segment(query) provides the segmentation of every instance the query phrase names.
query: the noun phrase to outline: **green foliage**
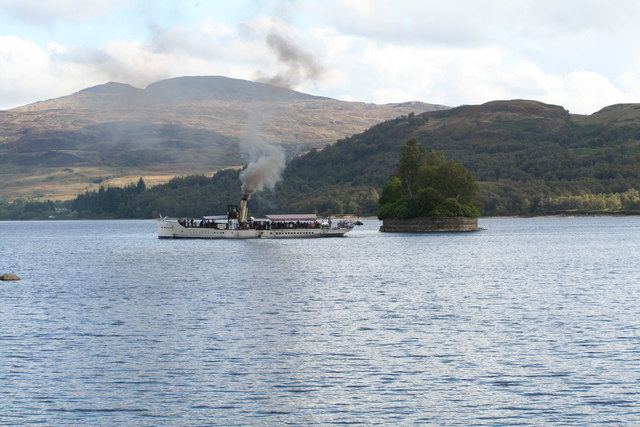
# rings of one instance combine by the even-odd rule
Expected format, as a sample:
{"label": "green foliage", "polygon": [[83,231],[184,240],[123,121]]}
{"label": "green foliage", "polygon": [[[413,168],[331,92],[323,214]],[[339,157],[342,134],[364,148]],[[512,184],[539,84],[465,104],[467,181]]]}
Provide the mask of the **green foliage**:
{"label": "green foliage", "polygon": [[401,199],[403,192],[402,183],[401,179],[397,176],[392,176],[389,182],[383,186],[381,196],[379,202],[381,206],[388,203],[392,203],[397,200]]}
{"label": "green foliage", "polygon": [[461,165],[451,161],[446,161],[443,152],[431,152],[426,158],[424,148],[419,146],[416,139],[412,138],[403,146],[397,170],[388,183],[384,185],[379,203],[378,215],[380,219],[393,217],[403,219],[432,216],[442,217],[463,216],[475,217],[479,216],[479,211],[475,205],[478,187],[468,170]]}
{"label": "green foliage", "polygon": [[633,189],[622,193],[604,194],[594,194],[586,193],[575,195],[567,195],[549,196],[545,197],[540,201],[540,205],[546,210],[551,213],[574,213],[578,214],[609,213],[613,214],[620,213],[640,213],[640,191]]}
{"label": "green foliage", "polygon": [[[213,213],[225,212],[231,193],[234,197],[234,201],[239,198],[239,190],[238,171],[229,170],[220,172],[211,178],[198,175],[174,178],[167,183],[147,189],[142,178],[136,183],[123,188],[113,187],[106,188],[100,187],[99,191],[90,191],[78,196],[73,202],[72,207],[79,217],[101,218],[144,218],[157,217],[161,214],[172,216],[200,216]],[[233,185],[234,191],[229,193]]]}
{"label": "green foliage", "polygon": [[402,147],[400,160],[399,160],[396,174],[401,182],[403,193],[412,198],[421,175],[421,169],[425,164],[425,151],[424,147],[418,145],[418,139],[412,138]]}

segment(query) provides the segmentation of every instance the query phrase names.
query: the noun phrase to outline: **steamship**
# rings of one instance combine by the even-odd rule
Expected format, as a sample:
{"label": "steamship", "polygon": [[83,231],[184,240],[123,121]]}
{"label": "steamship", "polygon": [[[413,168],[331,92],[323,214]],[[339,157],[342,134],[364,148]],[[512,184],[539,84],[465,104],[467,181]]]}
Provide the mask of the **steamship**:
{"label": "steamship", "polygon": [[165,239],[178,238],[201,239],[240,239],[263,238],[293,238],[334,237],[343,236],[354,228],[353,220],[335,220],[320,218],[313,214],[292,214],[268,215],[264,218],[258,218],[248,217],[247,199],[243,198],[239,205],[228,205],[227,215],[205,216],[200,219],[186,218],[177,219],[164,217],[159,219],[157,225],[158,238]]}

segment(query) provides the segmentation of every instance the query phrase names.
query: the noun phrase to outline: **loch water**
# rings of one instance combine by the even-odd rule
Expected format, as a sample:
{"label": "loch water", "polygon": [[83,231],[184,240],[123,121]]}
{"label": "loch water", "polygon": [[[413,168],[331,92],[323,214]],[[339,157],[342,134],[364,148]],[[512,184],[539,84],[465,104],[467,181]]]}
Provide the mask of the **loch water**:
{"label": "loch water", "polygon": [[391,234],[377,232],[379,221],[368,221],[343,238],[282,240],[157,240],[154,221],[52,221],[0,222],[0,273],[17,273],[23,280],[0,283],[0,425],[315,425],[319,424],[534,425],[640,425],[640,217],[593,218],[479,219],[483,231],[471,233]]}

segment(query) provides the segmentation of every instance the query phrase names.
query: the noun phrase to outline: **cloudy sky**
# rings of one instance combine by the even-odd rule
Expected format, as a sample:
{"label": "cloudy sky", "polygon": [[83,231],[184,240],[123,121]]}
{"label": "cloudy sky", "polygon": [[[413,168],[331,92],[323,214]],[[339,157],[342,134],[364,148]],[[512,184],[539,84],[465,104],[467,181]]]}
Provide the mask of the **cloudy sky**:
{"label": "cloudy sky", "polygon": [[284,84],[303,92],[351,101],[386,103],[414,100],[449,105],[478,104],[497,99],[532,99],[563,106],[573,113],[590,114],[610,104],[640,102],[640,8],[638,0],[421,0],[281,0],[277,1],[149,0],[0,0],[0,110],[65,95],[108,81],[128,83],[141,88],[157,80],[184,75],[217,75]]}

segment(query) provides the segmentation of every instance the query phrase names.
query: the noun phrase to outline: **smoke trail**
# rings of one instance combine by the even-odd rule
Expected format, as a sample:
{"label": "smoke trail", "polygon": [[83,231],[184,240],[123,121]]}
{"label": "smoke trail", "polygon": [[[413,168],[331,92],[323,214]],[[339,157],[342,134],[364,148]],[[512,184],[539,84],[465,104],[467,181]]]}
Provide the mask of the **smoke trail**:
{"label": "smoke trail", "polygon": [[[286,164],[286,154],[280,145],[266,141],[258,135],[263,124],[269,122],[273,115],[274,104],[263,103],[254,105],[244,128],[240,146],[249,155],[250,163],[240,174],[243,196],[248,199],[257,191],[265,189],[272,189],[279,180]],[[285,71],[269,78],[258,78],[259,81],[276,86],[291,88],[304,79],[317,79],[323,74],[323,69],[312,56],[306,53],[281,34],[272,32],[267,35],[266,40],[267,45],[275,52],[279,62],[285,66]],[[272,101],[278,101],[276,93],[283,93],[275,90]]]}
{"label": "smoke trail", "polygon": [[261,79],[262,82],[282,87],[292,88],[299,84],[302,80],[317,80],[323,75],[324,69],[311,55],[303,51],[290,40],[281,34],[272,32],[267,35],[266,40],[268,46],[275,52],[280,63],[285,66],[285,70],[277,75],[270,77]]}
{"label": "smoke trail", "polygon": [[243,138],[241,145],[248,151],[251,161],[247,167],[240,174],[240,179],[242,183],[243,198],[249,199],[256,192],[265,189],[272,189],[279,180],[286,163],[286,157],[283,148],[279,145],[267,142],[257,135],[252,135]]}

